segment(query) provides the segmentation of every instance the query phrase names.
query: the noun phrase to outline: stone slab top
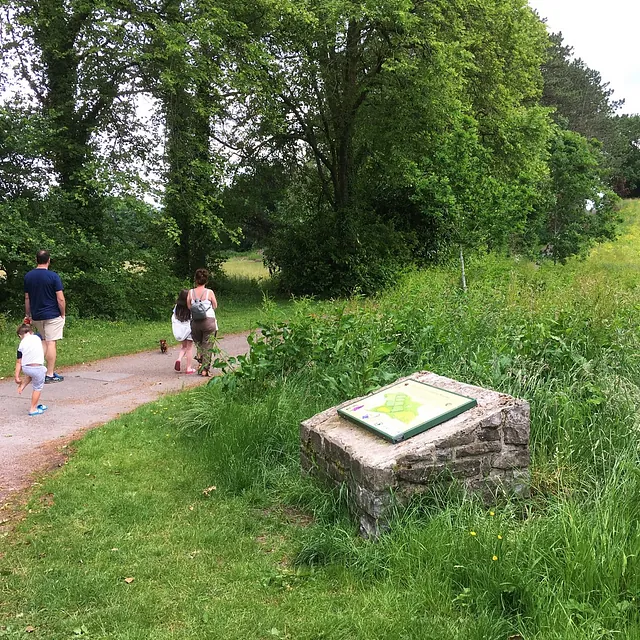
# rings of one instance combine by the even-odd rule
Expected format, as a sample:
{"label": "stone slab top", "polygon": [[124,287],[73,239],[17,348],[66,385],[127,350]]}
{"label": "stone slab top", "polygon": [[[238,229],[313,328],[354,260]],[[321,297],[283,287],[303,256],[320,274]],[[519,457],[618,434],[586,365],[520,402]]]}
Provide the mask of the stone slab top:
{"label": "stone slab top", "polygon": [[302,422],[302,431],[314,431],[320,433],[323,438],[339,446],[368,467],[384,469],[394,465],[400,459],[409,460],[413,457],[420,458],[430,449],[435,450],[441,443],[450,442],[460,436],[475,431],[478,427],[487,428],[496,428],[501,426],[503,411],[516,408],[528,421],[529,407],[528,402],[495,391],[463,383],[426,371],[422,371],[400,379],[392,384],[411,379],[476,399],[477,406],[449,420],[408,439],[397,443],[392,443],[339,415],[337,410],[361,398],[353,398],[339,405],[326,410]]}

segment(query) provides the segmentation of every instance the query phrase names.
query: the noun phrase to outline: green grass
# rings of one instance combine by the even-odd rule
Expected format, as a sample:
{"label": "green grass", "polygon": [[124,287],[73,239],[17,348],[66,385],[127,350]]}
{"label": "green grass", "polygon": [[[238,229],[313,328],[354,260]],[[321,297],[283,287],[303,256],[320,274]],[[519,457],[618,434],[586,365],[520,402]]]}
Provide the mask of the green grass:
{"label": "green grass", "polygon": [[258,251],[239,254],[233,256],[223,263],[222,267],[225,274],[230,277],[243,277],[256,280],[265,280],[269,278],[269,273],[263,262],[262,256]]}
{"label": "green grass", "polygon": [[[640,485],[637,408],[640,403],[639,263],[640,202],[627,203],[625,233],[617,242],[599,246],[587,260],[556,267],[490,257],[469,259],[469,292],[460,293],[457,269],[412,274],[379,299],[319,308],[304,302],[285,309],[296,332],[261,352],[236,391],[217,384],[160,400],[88,434],[63,470],[36,489],[27,518],[0,540],[0,637],[23,637],[28,625],[39,638],[146,639],[230,638],[235,639],[370,639],[505,640],[517,633],[528,640],[640,638]],[[454,489],[430,491],[397,517],[390,533],[376,542],[361,540],[344,509],[344,498],[300,477],[297,458],[299,421],[389,375],[400,375],[421,367],[528,399],[532,405],[532,498],[486,506]]]}
{"label": "green grass", "polygon": [[[195,401],[223,401],[215,389],[173,397],[147,406],[86,435],[60,477],[45,480],[41,493],[30,503],[30,515],[15,534],[5,537],[5,553],[0,559],[0,635],[22,638],[27,627],[35,627],[35,637],[57,639],[81,636],[94,639],[203,638],[259,639],[273,637],[311,639],[435,637],[445,629],[479,640],[489,621],[486,616],[448,606],[448,593],[437,594],[435,580],[399,582],[392,567],[376,575],[377,545],[357,540],[353,526],[340,513],[334,498],[299,480],[295,465],[263,465],[254,460],[259,451],[254,446],[240,474],[224,465],[224,458],[245,448],[238,431],[202,446],[202,439],[185,436],[175,425]],[[257,407],[251,416],[240,415],[240,404],[230,408],[245,425],[270,419],[262,444],[270,441],[269,429],[293,436],[297,406],[286,405],[272,396],[265,408]],[[468,531],[458,524],[452,534],[466,547]],[[301,550],[314,553],[311,564],[295,563]],[[360,560],[341,565],[354,552]],[[331,557],[341,562],[326,566]]]}

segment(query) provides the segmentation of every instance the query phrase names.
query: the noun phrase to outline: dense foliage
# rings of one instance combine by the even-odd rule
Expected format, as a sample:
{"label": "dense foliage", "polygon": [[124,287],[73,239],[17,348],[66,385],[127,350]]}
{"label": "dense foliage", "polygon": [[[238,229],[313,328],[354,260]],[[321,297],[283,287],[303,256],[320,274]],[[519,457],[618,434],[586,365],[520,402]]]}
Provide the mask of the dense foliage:
{"label": "dense foliage", "polygon": [[35,252],[45,245],[52,253],[51,268],[61,275],[66,293],[68,314],[83,317],[159,319],[169,313],[182,283],[173,274],[165,255],[172,249],[166,234],[167,222],[155,209],[132,198],[104,198],[102,204],[105,210],[102,223],[106,234],[102,240],[81,227],[64,221],[64,213],[69,205],[61,193],[53,193],[47,197],[33,201],[16,200],[0,205],[0,234],[3,238],[1,262],[5,275],[0,291],[0,307],[18,316],[24,312],[23,274],[35,267]]}
{"label": "dense foliage", "polygon": [[602,154],[596,141],[589,141],[575,132],[556,128],[550,142],[549,162],[550,175],[546,185],[545,198],[539,206],[539,221],[541,225],[537,234],[545,245],[543,251],[545,255],[563,263],[570,256],[584,254],[593,242],[614,238],[618,216],[613,206],[615,197],[611,191],[603,188]]}
{"label": "dense foliage", "polygon": [[[77,309],[88,315],[157,314],[166,300],[135,306],[139,274],[171,293],[201,265],[218,268],[223,251],[236,244],[259,246],[280,287],[287,292],[328,296],[381,290],[411,264],[446,262],[452,254],[497,251],[547,255],[561,261],[613,233],[612,184],[620,194],[631,193],[638,183],[638,124],[636,116],[615,117],[618,106],[598,74],[572,58],[560,36],[547,37],[544,25],[523,0],[393,1],[384,3],[323,0],[261,2],[110,0],[89,3],[84,0],[1,0],[0,211],[4,220],[0,248],[0,299],[14,301],[34,247],[54,248],[74,296],[83,280],[104,295],[78,297]],[[26,236],[17,221],[29,221]]]}

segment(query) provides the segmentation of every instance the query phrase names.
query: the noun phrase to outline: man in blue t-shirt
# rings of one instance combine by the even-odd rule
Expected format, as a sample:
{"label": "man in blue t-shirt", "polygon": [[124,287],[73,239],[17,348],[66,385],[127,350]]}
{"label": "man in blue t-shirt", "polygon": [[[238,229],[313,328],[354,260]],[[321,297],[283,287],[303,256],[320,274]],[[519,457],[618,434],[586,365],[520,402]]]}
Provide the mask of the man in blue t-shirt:
{"label": "man in blue t-shirt", "polygon": [[45,383],[59,382],[65,379],[54,370],[57,353],[57,341],[63,338],[66,304],[61,280],[58,274],[50,270],[50,255],[48,251],[41,250],[36,253],[37,267],[24,275],[25,307],[25,322],[32,321],[42,338],[47,368]]}

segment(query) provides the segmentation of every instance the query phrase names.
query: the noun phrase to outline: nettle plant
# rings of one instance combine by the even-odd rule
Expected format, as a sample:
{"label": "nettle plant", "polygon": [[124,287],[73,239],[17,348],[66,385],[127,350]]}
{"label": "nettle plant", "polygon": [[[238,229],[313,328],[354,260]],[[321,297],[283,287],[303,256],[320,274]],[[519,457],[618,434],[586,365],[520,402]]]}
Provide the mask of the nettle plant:
{"label": "nettle plant", "polygon": [[216,345],[213,366],[221,369],[224,375],[211,380],[210,384],[220,384],[232,389],[242,385],[271,385],[294,376],[304,376],[314,385],[333,395],[348,397],[369,392],[395,379],[396,373],[392,370],[390,357],[395,351],[398,344],[380,313],[374,309],[355,310],[347,303],[318,311],[319,307],[309,300],[303,300],[296,303],[292,319],[286,323],[275,320],[267,323],[248,338],[250,349],[249,354],[236,357],[226,357]]}

